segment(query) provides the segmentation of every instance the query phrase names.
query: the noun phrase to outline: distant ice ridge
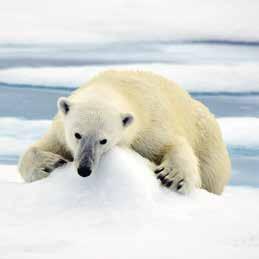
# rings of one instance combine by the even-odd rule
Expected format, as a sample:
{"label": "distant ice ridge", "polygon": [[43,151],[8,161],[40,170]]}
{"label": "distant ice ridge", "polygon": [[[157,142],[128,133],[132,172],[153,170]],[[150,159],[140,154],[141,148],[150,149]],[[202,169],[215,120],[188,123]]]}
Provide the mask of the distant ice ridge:
{"label": "distant ice ridge", "polygon": [[[5,156],[17,156],[21,154],[28,146],[44,135],[50,125],[51,121],[45,120],[26,120],[14,118],[0,118],[0,155]],[[239,117],[241,118],[235,117],[231,118],[225,117],[227,118],[219,118],[218,121],[220,125],[223,135],[223,137],[227,145],[235,147],[258,148],[259,146],[259,118]]]}
{"label": "distant ice ridge", "polygon": [[155,73],[160,74],[176,82],[190,92],[224,92],[228,93],[245,92],[259,92],[259,82],[258,63],[242,63],[244,64],[220,65],[210,64],[190,65],[156,64],[142,64],[128,65],[106,66],[93,66],[71,67],[56,67],[34,68],[16,68],[0,70],[0,82],[17,86],[28,85],[32,87],[69,88],[76,88],[87,81],[98,73],[107,69],[113,69],[118,70],[122,69],[151,71]]}
{"label": "distant ice ridge", "polygon": [[56,0],[36,1],[30,0],[24,1],[12,0],[1,2],[0,31],[0,41],[3,43],[27,43],[88,42],[98,42],[104,43],[116,41],[151,41],[198,40],[203,39],[255,41],[259,40],[258,26],[259,22],[258,13],[259,5],[259,1],[245,1],[230,0],[226,1],[222,0],[209,0],[205,1],[201,0],[184,0],[180,1],[172,0],[146,0],[142,1],[134,0],[128,0],[120,1],[116,0],[104,1],[100,0],[90,1],[80,0],[68,1]]}
{"label": "distant ice ridge", "polygon": [[0,166],[0,241],[0,257],[8,259],[53,258],[70,258],[75,256],[80,259],[87,258],[95,259],[106,258],[118,259],[125,258],[149,258],[153,259],[162,258],[193,258],[208,259],[228,258],[243,259],[257,259],[259,252],[259,227],[258,223],[259,213],[259,190],[255,188],[241,187],[227,187],[222,197],[210,194],[203,190],[198,190],[188,196],[178,195],[160,186],[158,182],[145,159],[132,151],[116,148],[104,156],[96,173],[87,178],[80,178],[71,165],[55,171],[46,179],[30,184],[24,184],[19,177],[15,166]]}

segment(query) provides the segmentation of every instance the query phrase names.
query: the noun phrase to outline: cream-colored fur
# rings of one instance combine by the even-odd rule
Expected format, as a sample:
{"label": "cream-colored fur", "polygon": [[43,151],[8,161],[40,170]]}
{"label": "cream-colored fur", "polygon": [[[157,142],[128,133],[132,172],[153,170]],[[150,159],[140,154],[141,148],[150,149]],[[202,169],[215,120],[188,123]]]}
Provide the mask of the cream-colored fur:
{"label": "cream-colored fur", "polygon": [[[157,165],[155,173],[163,185],[182,193],[188,193],[195,187],[201,187],[211,192],[218,194],[222,192],[230,177],[231,166],[229,158],[217,121],[205,106],[192,98],[187,92],[174,83],[160,76],[147,72],[117,71],[107,71],[100,74],[74,92],[68,99],[73,103],[93,103],[90,105],[97,105],[104,106],[103,116],[105,116],[105,108],[106,104],[123,113],[132,113],[135,121],[123,133],[117,145],[130,146],[137,152]],[[59,112],[54,119],[48,133],[39,141],[29,148],[20,161],[19,166],[21,174],[26,181],[30,182],[47,176],[49,172],[62,164],[62,159],[72,161],[73,152],[68,144],[70,137],[66,134],[63,115]]]}

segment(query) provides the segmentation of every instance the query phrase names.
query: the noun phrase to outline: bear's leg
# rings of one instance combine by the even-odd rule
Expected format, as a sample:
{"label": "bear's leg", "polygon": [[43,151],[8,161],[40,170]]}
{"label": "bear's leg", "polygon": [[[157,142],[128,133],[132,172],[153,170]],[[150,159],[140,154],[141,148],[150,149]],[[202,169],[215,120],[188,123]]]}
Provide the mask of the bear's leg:
{"label": "bear's leg", "polygon": [[231,166],[230,159],[224,144],[222,143],[215,144],[211,143],[209,148],[205,152],[200,154],[200,169],[202,181],[202,187],[208,191],[216,194],[220,194],[222,193],[230,178],[231,174]]}
{"label": "bear's leg", "polygon": [[[57,128],[54,122],[52,126],[44,137],[30,147],[28,149],[20,159],[18,167],[21,175],[26,182],[32,182],[46,177],[55,169],[65,164],[67,160],[72,161],[73,159],[71,155],[67,150],[64,144],[59,142],[57,136]],[[59,129],[58,134],[62,133]]]}
{"label": "bear's leg", "polygon": [[191,147],[184,138],[178,138],[171,146],[171,147],[165,155],[161,164],[156,168],[155,173],[157,174],[157,178],[161,181],[162,185],[172,189],[180,193],[186,194],[191,192],[195,188],[201,188],[201,179],[199,169],[199,165],[198,160],[193,151]]}
{"label": "bear's leg", "polygon": [[46,177],[55,169],[67,163],[67,161],[61,156],[52,152],[44,151],[37,147],[30,147],[21,158],[18,166],[21,175],[26,182],[32,182]]}

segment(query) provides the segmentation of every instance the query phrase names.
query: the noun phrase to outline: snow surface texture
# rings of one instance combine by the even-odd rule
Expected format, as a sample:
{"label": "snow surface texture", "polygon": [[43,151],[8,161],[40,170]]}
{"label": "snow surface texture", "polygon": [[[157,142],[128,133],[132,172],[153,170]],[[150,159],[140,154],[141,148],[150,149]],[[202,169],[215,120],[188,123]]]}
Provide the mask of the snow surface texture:
{"label": "snow surface texture", "polygon": [[[19,155],[31,144],[41,137],[47,130],[51,122],[52,121],[46,120],[26,120],[14,118],[0,118],[0,155]],[[258,135],[259,129],[259,118],[239,117],[219,118],[218,121],[220,125],[222,132],[224,140],[228,146],[233,146],[253,147],[255,148],[259,147],[259,139]]]}
{"label": "snow surface texture", "polygon": [[51,122],[47,120],[24,120],[15,118],[1,117],[0,120],[0,155],[18,155],[25,150],[26,147],[34,142],[38,139],[43,136],[43,135],[47,130]]}
{"label": "snow surface texture", "polygon": [[102,66],[61,67],[27,68],[18,68],[4,69],[0,70],[0,82],[2,83],[20,85],[27,85],[45,87],[57,87],[75,88],[89,80],[98,73],[107,69],[121,70],[122,69],[151,71],[157,74],[160,74],[176,82],[188,91],[195,92],[259,92],[259,82],[258,63],[246,63],[244,64],[234,64],[224,65],[216,64],[187,65],[159,64],[146,64]]}
{"label": "snow surface texture", "polygon": [[259,19],[258,14],[259,2],[255,0],[248,1],[242,0],[205,0],[184,0],[180,1],[174,0],[145,0],[141,1],[135,0],[126,0],[122,1],[116,0],[105,1],[99,0],[92,1],[88,0],[76,0],[72,1],[54,0],[37,1],[31,0],[10,0],[1,2],[0,29],[0,37],[2,43],[19,43],[28,42],[32,43],[81,42],[98,42],[105,43],[118,40],[123,41],[158,41],[207,39],[230,40],[259,41],[258,27]]}
{"label": "snow surface texture", "polygon": [[117,148],[105,155],[96,174],[86,178],[79,177],[71,165],[65,168],[56,170],[49,178],[30,184],[24,184],[18,176],[16,166],[0,166],[0,211],[0,258],[26,259],[35,258],[89,258],[93,259],[108,258],[114,259],[119,258],[216,258],[239,258],[258,259],[259,251],[259,190],[251,188],[228,187],[222,197],[210,194],[203,190],[198,190],[189,196],[182,196],[162,188],[154,176],[147,161],[132,151]]}

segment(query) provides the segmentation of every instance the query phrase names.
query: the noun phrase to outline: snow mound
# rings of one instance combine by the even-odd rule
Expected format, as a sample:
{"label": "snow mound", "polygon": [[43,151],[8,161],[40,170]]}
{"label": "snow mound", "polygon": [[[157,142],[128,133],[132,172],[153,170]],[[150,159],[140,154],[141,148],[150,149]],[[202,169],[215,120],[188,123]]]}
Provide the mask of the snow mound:
{"label": "snow mound", "polygon": [[76,255],[77,258],[190,258],[258,258],[259,250],[259,227],[258,223],[259,213],[259,189],[228,187],[223,196],[217,196],[202,190],[197,191],[189,196],[182,196],[163,189],[155,178],[148,162],[132,151],[116,148],[104,157],[96,174],[86,178],[79,177],[71,165],[55,171],[49,178],[30,184],[24,184],[18,176],[16,166],[0,166],[0,223],[0,258],[70,258]]}

